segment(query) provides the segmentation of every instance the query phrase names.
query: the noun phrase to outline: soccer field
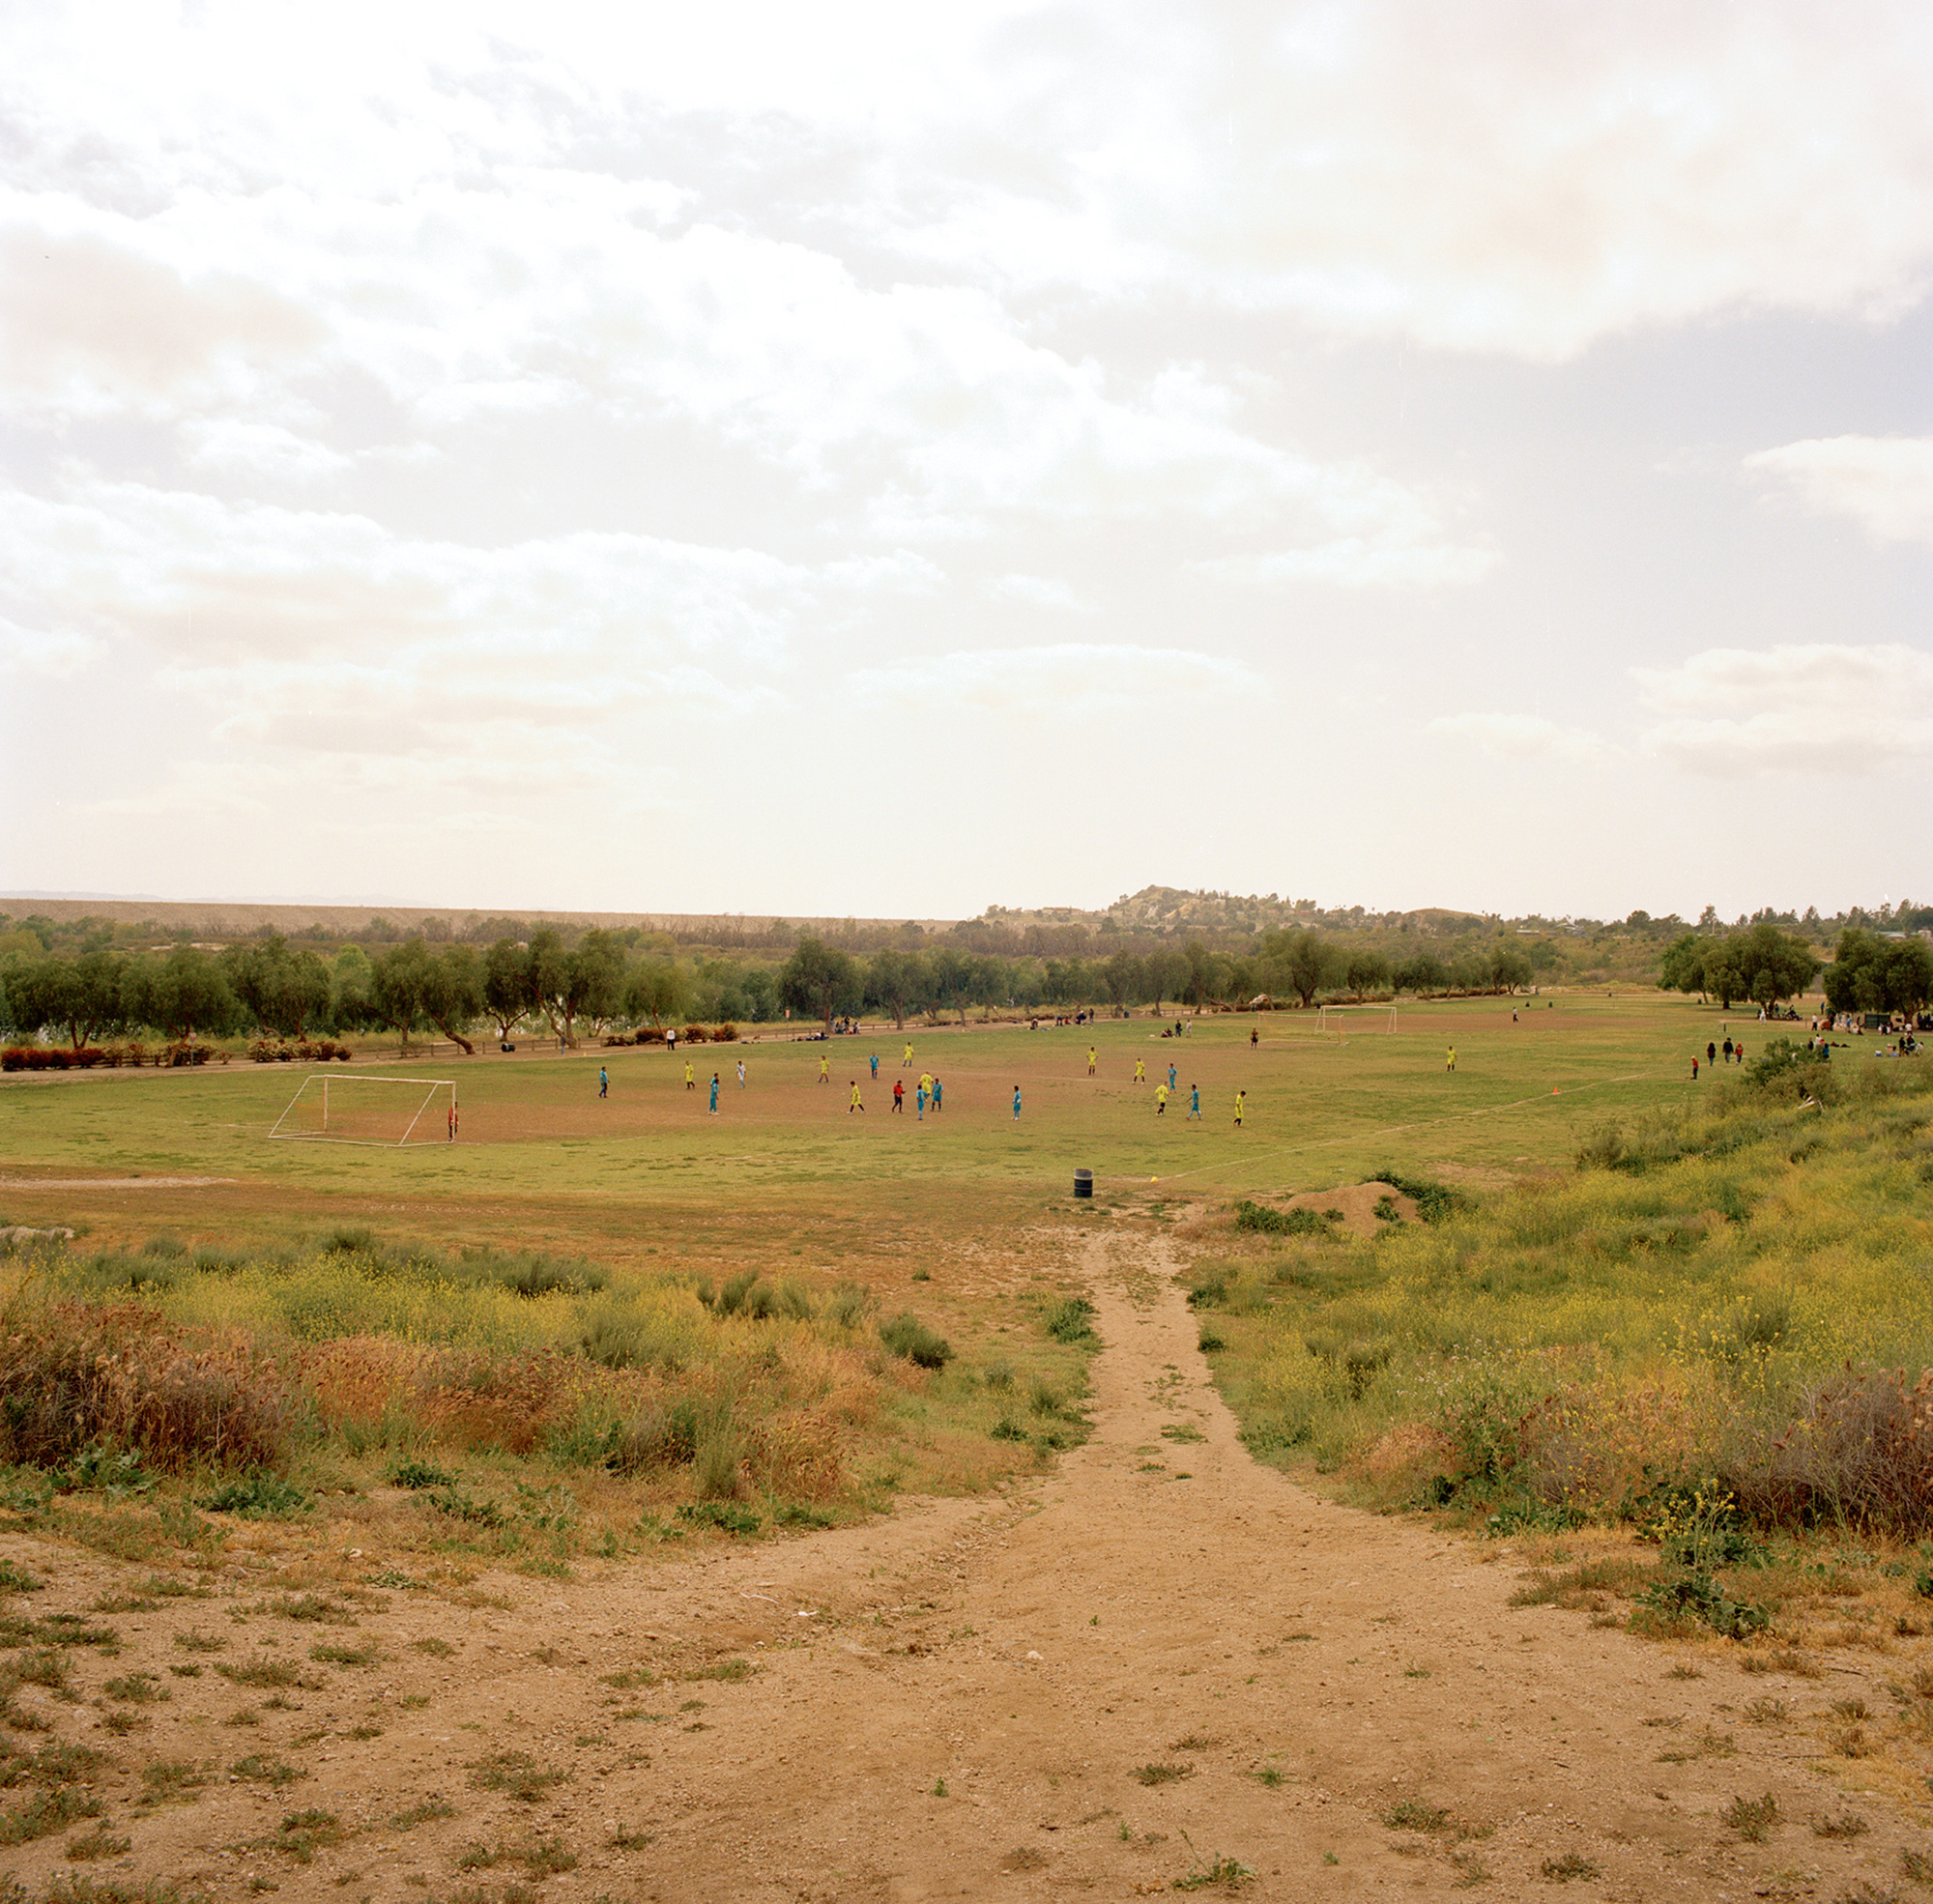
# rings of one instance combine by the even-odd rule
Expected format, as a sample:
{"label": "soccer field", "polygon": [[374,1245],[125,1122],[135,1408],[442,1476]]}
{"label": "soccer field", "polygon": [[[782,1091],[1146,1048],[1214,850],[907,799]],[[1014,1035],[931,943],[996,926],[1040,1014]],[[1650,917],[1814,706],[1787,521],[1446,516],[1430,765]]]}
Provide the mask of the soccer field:
{"label": "soccer field", "polygon": [[[287,1216],[387,1205],[464,1232],[521,1212],[587,1247],[646,1221],[757,1223],[899,1216],[980,1226],[1066,1198],[1075,1168],[1093,1169],[1100,1200],[1148,1192],[1226,1195],[1353,1181],[1378,1167],[1547,1165],[1569,1160],[1586,1132],[1614,1114],[1687,1099],[1690,1053],[1719,1032],[1720,1015],[1679,997],[1646,994],[1404,1005],[1396,1031],[1318,1032],[1313,1015],[1112,1021],[1090,1027],[922,1026],[814,1043],[773,1035],[670,1054],[652,1048],[398,1063],[395,1072],[454,1079],[461,1110],[460,1140],[442,1141],[441,1113],[422,1127],[433,1139],[399,1150],[268,1140],[303,1079],[293,1067],[97,1074],[0,1085],[0,1200],[16,1221],[70,1220],[76,1192],[34,1189],[27,1180],[56,1175],[225,1178],[226,1183],[93,1193],[87,1204],[186,1220],[216,1207]],[[911,1093],[922,1070],[942,1080],[944,1111],[917,1117]],[[1158,1117],[1154,1090],[1173,1064],[1176,1090]],[[707,1109],[712,1071],[721,1078],[717,1115]],[[891,1111],[893,1082],[908,1084],[906,1109]],[[1247,1092],[1244,1127],[1233,1124],[1236,1091]],[[597,1097],[598,1069],[610,1072],[610,1096]],[[866,1110],[848,1110],[855,1079]],[[1197,1085],[1203,1114],[1187,1114]]]}

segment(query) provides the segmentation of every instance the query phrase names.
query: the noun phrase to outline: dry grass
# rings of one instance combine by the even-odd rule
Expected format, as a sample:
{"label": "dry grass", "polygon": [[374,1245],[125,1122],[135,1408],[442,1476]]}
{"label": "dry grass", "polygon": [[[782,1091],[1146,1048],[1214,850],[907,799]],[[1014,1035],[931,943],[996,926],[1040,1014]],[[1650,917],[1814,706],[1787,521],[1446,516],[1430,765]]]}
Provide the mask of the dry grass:
{"label": "dry grass", "polygon": [[298,1400],[285,1370],[250,1341],[232,1334],[196,1341],[163,1324],[154,1312],[131,1302],[102,1306],[41,1297],[18,1284],[0,1309],[0,1456],[16,1463],[63,1468],[90,1448],[106,1445],[134,1452],[149,1465],[181,1472],[207,1463],[268,1466],[282,1458]]}

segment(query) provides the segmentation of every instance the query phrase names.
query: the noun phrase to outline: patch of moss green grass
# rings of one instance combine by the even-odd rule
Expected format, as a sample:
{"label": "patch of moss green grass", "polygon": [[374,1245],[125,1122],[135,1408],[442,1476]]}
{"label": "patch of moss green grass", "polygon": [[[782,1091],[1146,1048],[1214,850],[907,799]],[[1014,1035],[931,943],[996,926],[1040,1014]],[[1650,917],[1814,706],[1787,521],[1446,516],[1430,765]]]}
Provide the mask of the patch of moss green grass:
{"label": "patch of moss green grass", "polygon": [[1776,1560],[1766,1536],[1912,1543],[1933,1532],[1933,1506],[1910,1478],[1927,1457],[1913,1384],[1933,1363],[1933,1211],[1919,1182],[1933,1148],[1933,1070],[1854,1050],[1810,1070],[1803,1093],[1785,1079],[1719,1078],[1636,1117],[1599,1119],[1585,1129],[1561,1168],[1470,1188],[1435,1223],[1384,1226],[1372,1239],[1250,1240],[1223,1202],[1219,1232],[1187,1277],[1222,1345],[1211,1366],[1253,1454],[1284,1467],[1321,1474],[1344,1496],[1385,1508],[1433,1508],[1494,1533],[1595,1523],[1630,1525],[1658,1544],[1673,1583],[1652,1591],[1667,1626],[1678,1614],[1744,1639],[1762,1628],[1784,1588],[1748,1578]]}

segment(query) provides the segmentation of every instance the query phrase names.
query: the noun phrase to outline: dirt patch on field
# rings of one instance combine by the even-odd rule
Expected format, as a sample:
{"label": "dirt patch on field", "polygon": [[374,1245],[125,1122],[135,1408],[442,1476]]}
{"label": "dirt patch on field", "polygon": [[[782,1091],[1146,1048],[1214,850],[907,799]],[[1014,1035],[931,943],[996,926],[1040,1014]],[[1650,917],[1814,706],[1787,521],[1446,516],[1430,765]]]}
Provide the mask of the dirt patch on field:
{"label": "dirt patch on field", "polygon": [[92,1177],[0,1177],[0,1190],[8,1189],[41,1191],[165,1190],[233,1185],[239,1179],[219,1176],[126,1175]]}
{"label": "dirt patch on field", "polygon": [[[1532,1553],[1330,1505],[1250,1458],[1202,1368],[1170,1238],[1138,1225],[1070,1245],[1106,1347],[1094,1363],[1093,1437],[1046,1478],[975,1500],[908,1501],[888,1520],[751,1546],[700,1536],[659,1560],[586,1568],[577,1579],[482,1576],[263,1523],[201,1584],[49,1543],[8,1539],[3,1556],[40,1581],[4,1595],[14,1658],[40,1662],[14,1689],[15,1756],[45,1751],[4,1803],[58,1786],[67,1822],[7,1851],[7,1870],[38,1888],[87,1856],[118,1885],[163,1878],[226,1901],[274,1888],[292,1898],[540,1897],[755,1900],[1122,1898],[1218,1886],[1258,1898],[1559,1894],[1643,1899],[1840,1895],[1933,1854],[1922,1800],[1890,1796],[1903,1761],[1849,1756],[1834,1702],[1887,1713],[1922,1660],[1907,1646],[1843,1653],[1823,1682],[1774,1668],[1747,1680],[1725,1643],[1659,1648],[1553,1605],[1513,1603]],[[1345,1211],[1385,1185],[1310,1196]],[[1864,1826],[1815,1836],[1812,1822],[1851,1815]]]}

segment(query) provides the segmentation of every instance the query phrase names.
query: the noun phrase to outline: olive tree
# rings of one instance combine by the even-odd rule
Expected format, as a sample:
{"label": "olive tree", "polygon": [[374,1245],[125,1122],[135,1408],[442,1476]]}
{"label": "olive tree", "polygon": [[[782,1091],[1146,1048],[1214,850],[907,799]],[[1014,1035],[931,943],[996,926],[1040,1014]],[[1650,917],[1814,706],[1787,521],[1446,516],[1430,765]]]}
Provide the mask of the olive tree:
{"label": "olive tree", "polygon": [[863,995],[859,969],[850,955],[814,938],[802,938],[779,975],[779,995],[786,1006],[798,1014],[820,1018],[829,1031],[834,1017],[860,1010]]}

